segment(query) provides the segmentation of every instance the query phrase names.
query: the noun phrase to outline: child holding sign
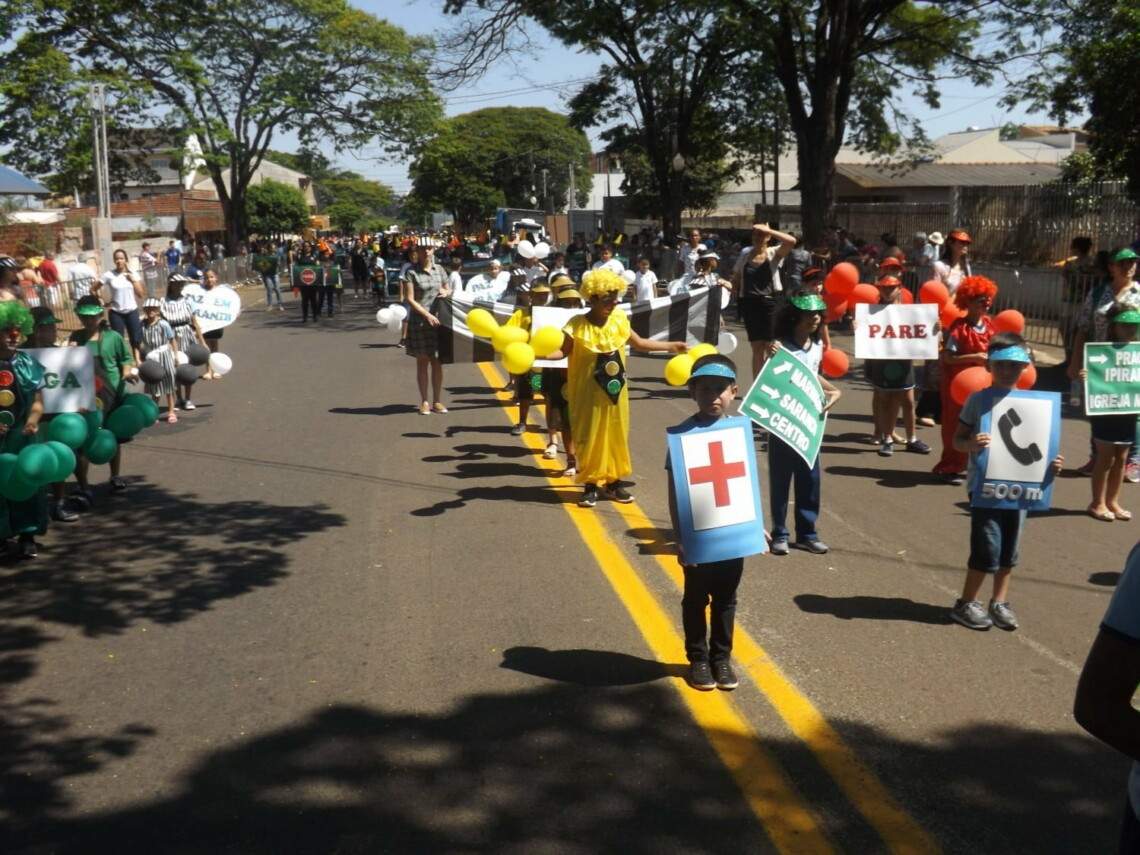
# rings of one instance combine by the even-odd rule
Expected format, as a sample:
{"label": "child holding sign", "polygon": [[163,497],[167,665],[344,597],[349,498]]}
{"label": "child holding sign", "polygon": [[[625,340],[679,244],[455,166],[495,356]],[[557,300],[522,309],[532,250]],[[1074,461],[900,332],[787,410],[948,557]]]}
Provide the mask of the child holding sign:
{"label": "child holding sign", "polygon": [[[879,456],[893,456],[895,425],[901,408],[906,438],[905,449],[914,453],[929,454],[932,449],[916,436],[915,385],[915,373],[912,359],[868,359],[869,371],[873,388],[872,405],[875,436],[880,443]],[[896,277],[888,274],[881,277],[876,283],[879,293],[879,305],[899,304],[901,300],[901,281]]]}
{"label": "child holding sign", "polygon": [[[1136,434],[1137,414],[1131,413],[1089,416],[1095,451],[1095,463],[1092,473],[1092,501],[1088,509],[1089,516],[1102,521],[1130,521],[1133,513],[1120,507],[1119,500],[1130,449]],[[1136,341],[1140,323],[1140,310],[1118,301],[1110,307],[1107,313],[1109,341],[1122,344]],[[1088,370],[1083,368],[1078,372],[1082,381],[1087,380]]]}
{"label": "child holding sign", "polygon": [[[1019,623],[1007,600],[1011,573],[1018,562],[1019,541],[1026,516],[1026,510],[971,506],[970,554],[962,595],[951,611],[951,619],[970,629],[987,630],[994,625],[1006,630],[1015,630]],[[992,376],[992,388],[972,393],[963,405],[953,439],[953,449],[967,455],[970,475],[976,470],[978,453],[991,445],[991,434],[977,432],[986,402],[992,404],[1014,389],[1019,378],[1031,360],[1025,341],[1020,335],[1010,332],[994,334],[988,343],[986,365]],[[993,576],[992,596],[987,610],[977,597],[987,576]],[[1063,457],[1059,455],[1051,462],[1055,473],[1061,470]]]}

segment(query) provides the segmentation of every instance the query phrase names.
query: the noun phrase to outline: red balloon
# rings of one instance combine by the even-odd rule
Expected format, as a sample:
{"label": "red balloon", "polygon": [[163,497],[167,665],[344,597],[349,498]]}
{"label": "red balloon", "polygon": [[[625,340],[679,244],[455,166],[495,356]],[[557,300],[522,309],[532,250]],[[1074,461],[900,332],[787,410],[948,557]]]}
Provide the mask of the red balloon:
{"label": "red balloon", "polygon": [[943,330],[948,330],[955,320],[966,316],[965,310],[959,309],[954,303],[949,303],[941,308],[940,319]]}
{"label": "red balloon", "polygon": [[866,283],[861,283],[856,285],[850,294],[848,302],[852,304],[865,303],[873,305],[878,304],[880,296],[878,288],[876,286]]}
{"label": "red balloon", "polygon": [[921,284],[919,291],[919,302],[924,303],[935,303],[944,308],[950,300],[950,295],[948,290],[945,285],[939,280],[933,279]]}
{"label": "red balloon", "polygon": [[974,366],[965,369],[955,376],[951,384],[950,392],[953,399],[958,405],[963,405],[970,394],[990,386],[992,382],[992,377],[985,367]]}
{"label": "red balloon", "polygon": [[909,305],[914,303],[914,295],[908,288],[900,288],[899,293],[900,303],[904,305]]}
{"label": "red balloon", "polygon": [[832,348],[825,351],[822,357],[821,364],[822,373],[829,377],[841,377],[848,371],[850,363],[849,358],[843,351]]}
{"label": "red balloon", "polygon": [[845,297],[855,288],[859,280],[859,271],[856,266],[848,262],[841,262],[831,269],[824,280],[825,290],[829,293]]}
{"label": "red balloon", "polygon": [[847,301],[845,297],[838,295],[825,293],[821,296],[828,308],[826,319],[828,322],[837,320],[845,315],[847,308]]}
{"label": "red balloon", "polygon": [[1008,309],[997,314],[993,319],[996,332],[1013,332],[1019,334],[1023,334],[1025,327],[1025,319],[1022,313],[1013,309]]}
{"label": "red balloon", "polygon": [[1037,378],[1037,371],[1034,365],[1030,362],[1023,371],[1016,384],[1016,388],[1024,390],[1030,389],[1035,385]]}

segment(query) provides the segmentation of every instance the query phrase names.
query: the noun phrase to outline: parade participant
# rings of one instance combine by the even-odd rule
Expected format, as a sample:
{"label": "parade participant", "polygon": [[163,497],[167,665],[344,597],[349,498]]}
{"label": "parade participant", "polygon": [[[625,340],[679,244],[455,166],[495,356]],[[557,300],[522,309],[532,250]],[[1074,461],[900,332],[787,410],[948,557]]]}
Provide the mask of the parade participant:
{"label": "parade participant", "polygon": [[650,260],[642,255],[637,261],[637,270],[633,283],[631,284],[632,298],[634,302],[649,300],[657,296],[657,277],[650,267]]}
{"label": "parade participant", "polygon": [[113,255],[115,270],[104,273],[92,286],[91,290],[109,309],[109,320],[112,331],[128,336],[136,363],[138,358],[138,350],[141,343],[141,323],[139,317],[139,302],[146,297],[145,287],[137,275],[130,270],[128,256],[124,249],[116,249]]}
{"label": "parade participant", "polygon": [[[175,335],[178,350],[185,353],[195,344],[207,346],[188,300],[182,296],[183,288],[188,279],[180,274],[172,274],[168,280],[167,293],[161,304],[161,315],[170,325]],[[191,385],[176,384],[176,408],[191,410],[196,408],[191,398]]]}
{"label": "parade participant", "polygon": [[[685,679],[693,688],[704,691],[716,688],[727,691],[737,688],[738,681],[730,663],[738,588],[743,572],[743,557],[702,564],[688,563],[681,542],[678,504],[672,476],[668,479],[668,501],[674,541],[677,545],[677,558],[685,577],[681,607],[686,653],[690,666]],[[689,394],[697,406],[697,413],[679,425],[677,429],[708,428],[727,415],[737,393],[735,362],[720,353],[700,357],[694,362],[688,385]],[[665,468],[671,472],[673,461],[667,452]]]}
{"label": "parade participant", "polygon": [[[738,296],[741,315],[745,325],[752,353],[751,364],[753,379],[758,375],[767,356],[773,336],[773,324],[777,307],[776,298],[783,291],[778,269],[779,262],[794,248],[794,238],[790,235],[773,230],[765,222],[752,226],[752,246],[739,254],[732,276],[732,282]],[[779,242],[779,247],[769,247],[772,238]]]}
{"label": "parade participant", "polygon": [[165,396],[167,404],[166,422],[170,424],[177,423],[175,396],[176,384],[175,374],[177,349],[177,342],[172,327],[161,316],[162,301],[155,298],[149,298],[143,302],[144,319],[142,325],[143,344],[141,349],[143,357],[156,362],[163,367],[163,377],[159,382],[145,384],[146,393],[158,402],[160,396]]}
{"label": "parade participant", "polygon": [[555,252],[551,257],[550,269],[547,276],[548,283],[552,282],[558,275],[569,275],[569,270],[566,263],[566,257],[564,253],[560,252]]}
{"label": "parade participant", "polygon": [[254,266],[258,271],[262,279],[266,292],[267,311],[271,311],[273,307],[273,298],[276,297],[278,311],[284,311],[279,281],[278,258],[276,243],[270,242],[267,249],[264,253],[260,252],[255,253],[254,260]]}
{"label": "parade participant", "polygon": [[601,486],[608,498],[621,503],[633,502],[633,498],[620,481],[632,472],[628,443],[629,415],[628,387],[625,371],[624,348],[627,343],[641,351],[682,353],[688,349],[684,342],[659,342],[643,338],[631,329],[628,317],[616,306],[627,285],[620,275],[610,270],[592,270],[583,277],[582,292],[588,302],[589,312],[572,318],[565,328],[562,349],[549,357],[553,359],[569,358],[566,396],[577,455],[576,482],[584,484],[584,494],[578,502],[580,507],[592,508],[596,505]]}
{"label": "parade participant", "polygon": [[[824,272],[819,268],[812,267],[804,271],[801,278],[801,287],[799,291],[803,293],[813,293],[823,298],[825,277]],[[825,320],[820,329],[822,343],[825,351],[831,349],[830,333],[828,325]]]}
{"label": "parade participant", "polygon": [[207,257],[204,251],[198,251],[194,256],[191,264],[187,266],[186,275],[191,281],[202,282],[205,274],[208,262]]}
{"label": "parade participant", "polygon": [[599,249],[599,255],[598,259],[592,266],[591,270],[607,269],[619,275],[624,272],[625,268],[619,260],[614,257],[614,250],[612,246],[608,244],[602,244]]}
{"label": "parade participant", "polygon": [[[117,403],[126,395],[126,383],[138,383],[138,374],[130,350],[121,335],[111,329],[103,317],[103,310],[96,295],[87,295],[76,304],[75,312],[83,326],[68,338],[69,346],[85,346],[93,353],[96,375],[111,391]],[[89,510],[94,504],[88,481],[89,463],[84,456],[78,454],[75,473],[78,486],[71,494],[71,498],[80,510]],[[128,486],[120,476],[123,441],[120,441],[118,448],[110,463],[110,485],[113,493],[124,493]]]}
{"label": "parade participant", "polygon": [[[1019,543],[1026,516],[1026,510],[975,507],[971,506],[970,551],[962,594],[951,611],[951,619],[969,629],[986,630],[995,625],[1002,629],[1014,631],[1019,625],[1008,599],[1011,572],[1018,562]],[[991,434],[976,432],[988,401],[990,406],[1014,389],[1022,373],[1032,361],[1024,338],[1012,332],[996,333],[989,341],[985,364],[992,376],[992,387],[970,394],[958,415],[953,441],[955,451],[969,455],[969,470],[972,474],[977,465],[977,454],[991,443]],[[977,598],[987,576],[993,577],[992,596],[987,610]],[[1064,457],[1058,455],[1052,462],[1054,472],[1060,472]]]}
{"label": "parade participant", "polygon": [[955,321],[945,333],[940,369],[940,377],[942,455],[932,472],[943,476],[945,483],[958,486],[963,483],[967,460],[966,455],[957,450],[955,439],[961,407],[953,398],[951,391],[954,378],[967,367],[986,365],[988,344],[996,332],[994,324],[988,313],[998,289],[995,283],[985,277],[977,276],[963,279],[954,296],[954,304],[968,313]]}
{"label": "parade participant", "polygon": [[368,274],[371,285],[371,291],[374,308],[382,305],[387,288],[387,276],[386,265],[383,253],[377,248],[373,253],[368,263]]}
{"label": "parade participant", "polygon": [[502,272],[502,263],[497,259],[491,259],[488,264],[486,273],[476,275],[469,279],[464,290],[471,295],[476,302],[496,302],[503,296],[510,278]]}
{"label": "parade participant", "polygon": [[678,273],[680,277],[692,277],[697,274],[696,263],[700,253],[705,247],[701,239],[702,235],[700,229],[694,228],[689,230],[687,237],[687,243],[681,246],[678,257]]}
{"label": "parade participant", "polygon": [[[892,456],[894,443],[894,429],[901,409],[906,439],[906,451],[928,455],[932,449],[916,435],[915,394],[915,375],[913,361],[908,359],[867,359],[873,391],[872,404],[875,441],[881,445],[877,453],[881,456]],[[879,305],[896,305],[901,303],[901,282],[897,277],[887,275],[878,280]]]}
{"label": "parade participant", "polygon": [[[1092,435],[1095,446],[1095,466],[1092,473],[1092,502],[1086,511],[1095,519],[1103,521],[1130,521],[1133,513],[1120,507],[1119,500],[1129,453],[1136,436],[1137,417],[1134,413],[1089,416]],[[1119,346],[1136,341],[1140,319],[1140,310],[1123,303],[1114,303],[1106,314],[1108,328],[1105,340]],[[1079,374],[1081,381],[1087,380],[1087,370],[1082,368]]]}
{"label": "parade participant", "polygon": [[[567,466],[562,474],[567,478],[576,476],[576,461],[569,418],[568,403],[564,394],[568,373],[567,368],[553,367],[543,367],[542,372],[542,390],[546,406],[546,415],[548,442],[543,455],[544,459],[556,459],[558,450],[557,440],[560,434],[567,457]],[[551,284],[555,305],[560,308],[579,310],[583,307],[581,297],[568,273],[554,278]]]}
{"label": "parade participant", "polygon": [[[220,328],[203,333],[202,337],[211,354],[219,353],[219,343],[223,336],[225,330]],[[203,271],[203,287],[207,292],[219,286],[219,280],[217,272],[212,267]],[[211,363],[201,378],[205,380],[218,380],[222,378],[221,374],[215,371]]]}
{"label": "parade participant", "polygon": [[[1077,326],[1073,339],[1072,354],[1067,370],[1069,380],[1076,380],[1083,365],[1085,341],[1106,341],[1108,333],[1107,313],[1115,303],[1123,303],[1134,308],[1140,308],[1140,283],[1136,282],[1137,261],[1140,257],[1130,248],[1118,248],[1111,254],[1109,266],[1110,278],[1108,282],[1095,285],[1086,296],[1076,322]],[[1134,442],[1125,471],[1125,478],[1133,483],[1140,482],[1140,450]],[[1095,467],[1095,446],[1094,442],[1088,463],[1076,470],[1080,474],[1090,475]]]}
{"label": "parade participant", "polygon": [[[60,322],[48,307],[39,307],[31,309],[33,324],[32,332],[22,347],[30,349],[54,348],[58,346],[58,326]],[[52,521],[63,522],[76,522],[80,516],[69,508],[65,500],[66,482],[60,481],[49,485],[51,497],[51,506],[50,517]],[[45,439],[52,415],[44,414],[40,421],[40,439]]]}
{"label": "parade participant", "polygon": [[[511,374],[511,380],[519,410],[518,420],[511,430],[511,436],[521,436],[525,431],[530,408],[533,403],[536,379],[542,379],[539,371],[529,371],[523,374]],[[538,281],[531,289],[519,291],[515,300],[518,307],[504,326],[516,326],[529,332],[531,328],[531,306],[544,306],[551,293],[550,286]]]}
{"label": "parade participant", "polygon": [[[429,249],[416,254],[413,247],[409,252],[409,258],[419,258],[417,265],[407,270],[402,281],[402,298],[408,309],[407,324],[406,353],[416,359],[416,373],[420,399],[419,414],[424,415],[449,412],[441,400],[443,372],[438,350],[438,328],[441,320],[434,314],[436,300],[450,297],[451,293],[443,269],[434,263],[433,254]],[[429,370],[431,398],[429,402]]]}
{"label": "parade participant", "polygon": [[[971,276],[969,261],[967,255],[972,240],[964,230],[952,230],[946,238],[940,259],[932,264],[932,277],[942,282],[952,297],[964,278]],[[937,240],[941,243],[941,236],[936,232],[929,237],[932,244]]]}
{"label": "parade participant", "polygon": [[[45,370],[31,355],[17,350],[18,345],[33,331],[33,320],[28,308],[19,302],[10,301],[0,304],[0,386],[6,387],[5,402],[0,405],[0,453],[16,453],[38,432],[43,412],[42,390],[45,384]],[[47,507],[43,490],[39,488],[29,499],[22,500],[0,497],[0,543],[4,552],[10,549],[9,540],[15,536],[18,540],[19,558],[35,558],[38,552],[37,536],[47,532]]]}
{"label": "parade participant", "polygon": [[[795,529],[797,545],[815,554],[826,554],[830,549],[819,537],[815,527],[820,509],[821,475],[819,459],[810,467],[789,445],[774,436],[768,442],[772,555],[783,556],[789,555],[789,532],[786,523],[790,494],[794,484],[795,494]],[[822,412],[826,413],[840,397],[841,391],[820,374],[823,351],[820,331],[827,306],[818,295],[801,293],[793,296],[777,313],[774,330],[775,336],[768,355],[773,355],[777,349],[784,349],[801,361],[818,379],[824,392],[825,402]]]}
{"label": "parade participant", "polygon": [[[314,322],[320,322],[320,288],[315,281],[307,285],[302,278],[299,286],[302,308],[302,323],[307,323],[311,312]],[[294,265],[315,267],[319,265],[311,244],[307,241],[302,244],[300,251],[290,264],[290,270]]]}

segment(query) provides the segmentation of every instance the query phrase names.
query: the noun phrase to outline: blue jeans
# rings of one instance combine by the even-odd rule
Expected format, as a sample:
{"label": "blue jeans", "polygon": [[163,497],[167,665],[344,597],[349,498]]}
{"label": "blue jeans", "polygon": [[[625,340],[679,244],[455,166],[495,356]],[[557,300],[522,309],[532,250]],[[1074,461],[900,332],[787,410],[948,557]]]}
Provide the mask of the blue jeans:
{"label": "blue jeans", "polygon": [[1026,517],[1026,510],[971,507],[970,553],[967,564],[968,569],[993,574],[1003,567],[1014,567],[1018,564],[1020,538]]}
{"label": "blue jeans", "polygon": [[267,305],[272,305],[272,298],[275,293],[278,307],[283,305],[277,274],[262,273],[262,278],[266,291]]}
{"label": "blue jeans", "polygon": [[770,511],[772,523],[771,537],[773,541],[789,540],[789,531],[786,524],[790,493],[794,483],[795,497],[795,530],[797,543],[818,540],[816,526],[820,505],[820,468],[818,455],[814,466],[809,468],[802,458],[786,444],[773,435],[769,435],[769,479]]}

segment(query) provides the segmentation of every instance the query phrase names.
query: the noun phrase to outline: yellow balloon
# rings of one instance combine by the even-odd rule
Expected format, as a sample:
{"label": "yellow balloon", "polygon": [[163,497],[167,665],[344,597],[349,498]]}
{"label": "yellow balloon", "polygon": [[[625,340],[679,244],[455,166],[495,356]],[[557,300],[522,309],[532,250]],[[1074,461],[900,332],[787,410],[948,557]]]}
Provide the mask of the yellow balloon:
{"label": "yellow balloon", "polygon": [[484,338],[490,338],[499,327],[498,323],[491,312],[482,308],[473,308],[468,313],[466,319],[466,323],[468,327],[476,336]]}
{"label": "yellow balloon", "polygon": [[690,377],[694,360],[690,353],[683,353],[673,357],[666,363],[664,371],[666,382],[673,386],[681,386],[686,384]]}
{"label": "yellow balloon", "polygon": [[564,340],[564,333],[556,327],[547,326],[540,329],[531,336],[531,344],[537,354],[544,357],[561,348]]}
{"label": "yellow balloon", "polygon": [[507,345],[517,342],[525,343],[529,337],[527,331],[517,326],[501,326],[494,330],[491,336],[492,345],[496,351],[502,353]]}
{"label": "yellow balloon", "polygon": [[524,374],[530,370],[536,358],[535,352],[531,345],[525,342],[516,341],[508,344],[502,351],[502,362],[505,369],[512,374]]}
{"label": "yellow balloon", "polygon": [[687,350],[688,354],[694,361],[702,356],[714,354],[718,352],[716,346],[710,343],[701,343]]}

